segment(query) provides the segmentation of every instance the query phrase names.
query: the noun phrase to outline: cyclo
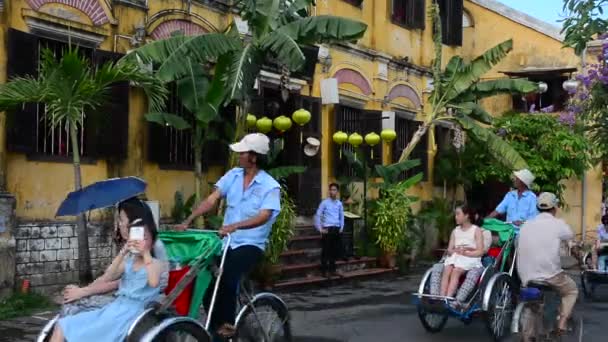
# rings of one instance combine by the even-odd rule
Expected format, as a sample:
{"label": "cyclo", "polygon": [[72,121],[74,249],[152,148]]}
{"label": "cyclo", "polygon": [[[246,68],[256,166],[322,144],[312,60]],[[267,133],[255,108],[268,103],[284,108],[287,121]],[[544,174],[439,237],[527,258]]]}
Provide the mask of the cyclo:
{"label": "cyclo", "polygon": [[[443,256],[437,264],[426,271],[420,283],[418,292],[413,294],[416,301],[418,316],[424,328],[431,333],[438,333],[445,327],[449,316],[459,319],[466,324],[470,324],[474,318],[479,317],[483,319],[490,334],[496,341],[501,340],[510,334],[510,320],[515,307],[516,289],[512,277],[515,267],[515,257],[514,244],[516,237],[515,228],[510,224],[493,219],[486,219],[483,224],[484,234],[489,234],[493,233],[498,235],[498,246],[492,247],[486,246],[487,255],[494,259],[485,266],[476,282],[475,288],[467,297],[461,309],[453,308],[454,298],[441,296],[436,293],[432,293],[431,279],[433,272],[441,272],[441,267],[447,255]],[[462,276],[460,284],[464,282],[468,273]]]}
{"label": "cyclo", "polygon": [[[158,237],[165,245],[172,266],[169,272],[169,285],[165,291],[166,296],[158,302],[151,305],[133,322],[128,331],[126,342],[196,341],[209,342],[213,341],[209,329],[218,291],[221,282],[227,251],[226,247],[222,252],[222,242],[214,230],[189,230],[185,232],[165,231],[159,233]],[[248,282],[242,281],[239,289],[238,312],[235,324],[236,332],[231,341],[256,342],[286,342],[291,340],[289,313],[286,304],[276,295],[268,292],[252,295]],[[49,340],[56,322],[60,318],[59,315],[47,323],[38,337],[37,342],[45,342]],[[204,326],[198,319],[203,300],[208,290],[212,290],[210,301],[205,313],[206,317]],[[212,289],[209,285],[214,277],[215,283]],[[229,245],[231,238],[228,234],[226,245]],[[218,269],[216,262],[218,257],[221,257]]]}
{"label": "cyclo", "polygon": [[[583,255],[582,260],[581,283],[585,298],[593,298],[596,287],[601,284],[608,284],[608,260],[602,260],[605,264],[602,268],[607,271],[600,271],[599,265],[592,265],[592,252],[588,252]],[[598,256],[604,256],[608,255],[608,242],[601,242],[598,247]]]}

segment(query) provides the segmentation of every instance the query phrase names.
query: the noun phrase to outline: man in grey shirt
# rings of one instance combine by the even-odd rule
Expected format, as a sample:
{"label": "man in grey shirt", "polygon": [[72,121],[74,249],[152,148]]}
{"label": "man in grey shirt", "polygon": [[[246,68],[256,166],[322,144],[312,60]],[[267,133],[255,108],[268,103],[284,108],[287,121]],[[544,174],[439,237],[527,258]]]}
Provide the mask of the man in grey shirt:
{"label": "man in grey shirt", "polygon": [[517,250],[517,267],[519,275],[524,286],[533,281],[538,281],[548,284],[558,292],[561,298],[560,316],[558,327],[558,333],[563,333],[567,328],[567,322],[571,315],[578,296],[578,290],[575,281],[565,273],[562,268],[560,254],[560,246],[563,241],[571,240],[574,236],[570,227],[562,220],[555,217],[558,201],[554,194],[545,192],[538,197],[537,204],[540,214],[533,219],[524,223],[521,228]]}

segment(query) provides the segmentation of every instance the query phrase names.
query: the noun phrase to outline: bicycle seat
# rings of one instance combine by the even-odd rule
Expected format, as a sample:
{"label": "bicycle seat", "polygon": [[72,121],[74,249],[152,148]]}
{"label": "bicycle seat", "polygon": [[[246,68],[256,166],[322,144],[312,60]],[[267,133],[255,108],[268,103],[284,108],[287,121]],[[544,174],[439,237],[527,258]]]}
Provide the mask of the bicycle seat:
{"label": "bicycle seat", "polygon": [[527,287],[529,288],[533,288],[537,289],[541,291],[553,291],[553,289],[551,286],[551,285],[544,281],[540,280],[533,280],[529,282],[528,281]]}

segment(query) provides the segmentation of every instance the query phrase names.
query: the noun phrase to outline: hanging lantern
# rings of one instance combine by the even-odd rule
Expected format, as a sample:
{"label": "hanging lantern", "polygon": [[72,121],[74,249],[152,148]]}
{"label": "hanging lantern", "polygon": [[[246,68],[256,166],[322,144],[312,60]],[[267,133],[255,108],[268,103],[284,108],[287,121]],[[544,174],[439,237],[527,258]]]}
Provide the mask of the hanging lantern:
{"label": "hanging lantern", "polygon": [[[304,109],[300,109],[295,111],[292,115],[292,120],[301,127],[306,124],[311,120],[311,113],[308,111]],[[303,133],[301,129],[300,131],[300,142],[302,145],[303,141]]]}
{"label": "hanging lantern", "polygon": [[562,84],[564,90],[571,94],[576,92],[576,91],[579,86],[579,82],[575,79],[570,79],[565,81],[564,80],[563,85]]}
{"label": "hanging lantern", "polygon": [[257,119],[255,115],[251,114],[247,114],[246,121],[247,126],[249,129],[253,129],[256,127]]}
{"label": "hanging lantern", "polygon": [[[362,144],[364,139],[363,138],[360,134],[356,133],[352,133],[348,138],[348,143],[356,149]],[[355,160],[357,159],[357,155],[355,150]]]}
{"label": "hanging lantern", "polygon": [[394,129],[383,129],[380,135],[382,140],[386,143],[390,143],[396,139],[397,135]]}
{"label": "hanging lantern", "polygon": [[[339,131],[335,133],[334,132],[333,139],[334,143],[335,143],[340,146],[343,144],[348,141],[348,136],[345,132]],[[342,156],[342,151],[341,146],[339,149],[339,157],[341,160]]]}
{"label": "hanging lantern", "polygon": [[273,124],[275,128],[276,129],[280,132],[282,133],[290,129],[292,125],[292,123],[291,119],[283,115],[280,116],[274,119]]}
{"label": "hanging lantern", "polygon": [[[365,141],[370,147],[374,147],[376,145],[381,142],[381,137],[377,134],[375,132],[371,132],[366,135],[364,139],[365,139]],[[373,160],[374,157],[373,152],[373,148],[371,150],[371,159]]]}
{"label": "hanging lantern", "polygon": [[266,134],[272,130],[273,122],[272,120],[267,117],[263,117],[263,118],[257,120],[256,123],[257,130],[262,133]]}

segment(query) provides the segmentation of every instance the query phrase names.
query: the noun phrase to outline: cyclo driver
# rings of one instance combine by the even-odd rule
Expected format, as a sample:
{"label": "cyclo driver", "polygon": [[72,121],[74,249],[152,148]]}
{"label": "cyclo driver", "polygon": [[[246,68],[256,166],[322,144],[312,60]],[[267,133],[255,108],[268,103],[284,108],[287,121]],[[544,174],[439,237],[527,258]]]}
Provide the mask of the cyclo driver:
{"label": "cyclo driver", "polygon": [[[517,259],[517,268],[523,285],[525,286],[534,281],[539,281],[548,285],[560,295],[561,301],[557,334],[561,336],[567,329],[567,322],[571,315],[578,296],[577,286],[573,279],[566,274],[562,268],[560,256],[560,246],[563,241],[571,240],[574,236],[570,227],[562,220],[555,217],[558,203],[557,197],[552,193],[544,192],[538,196],[537,204],[540,214],[536,217],[524,223],[520,230]],[[529,336],[528,332],[524,331],[525,336]],[[534,326],[532,323],[526,326]]]}
{"label": "cyclo driver", "polygon": [[240,142],[230,145],[231,150],[239,154],[239,161],[240,167],[230,170],[216,183],[214,192],[198,206],[182,224],[176,227],[177,230],[185,230],[197,216],[203,215],[215,207],[220,198],[226,198],[226,208],[223,225],[219,232],[223,237],[231,233],[231,241],[226,258],[215,311],[211,319],[211,328],[214,333],[225,338],[230,337],[236,331],[234,326],[238,286],[242,277],[251,271],[262,257],[273,225],[280,211],[280,184],[261,168],[265,161],[265,157],[269,150],[269,139],[265,134],[255,133],[246,135]]}

